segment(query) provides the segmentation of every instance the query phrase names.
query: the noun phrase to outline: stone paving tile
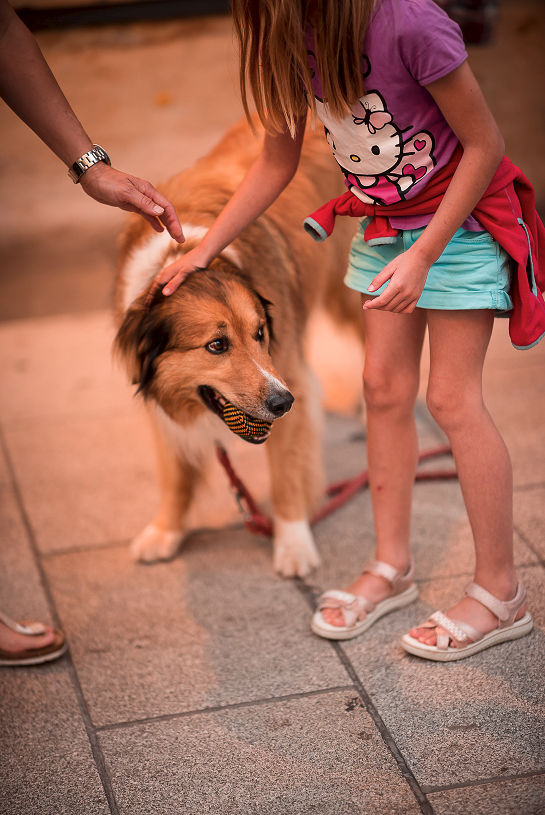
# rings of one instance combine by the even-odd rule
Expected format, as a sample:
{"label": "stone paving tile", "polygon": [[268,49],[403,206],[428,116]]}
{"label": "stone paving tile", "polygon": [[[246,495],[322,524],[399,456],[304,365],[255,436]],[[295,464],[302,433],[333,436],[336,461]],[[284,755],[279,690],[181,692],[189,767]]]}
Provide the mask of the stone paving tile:
{"label": "stone paving tile", "polygon": [[[30,668],[0,668],[0,789],[0,812],[6,815],[93,815],[109,813],[66,668],[66,657],[59,662]],[[2,532],[2,544],[0,548],[0,607],[12,618],[50,621],[49,609],[13,491],[9,484],[1,484],[0,489],[0,528]]]}
{"label": "stone paving tile", "polygon": [[147,566],[133,564],[125,547],[48,557],[46,568],[92,718],[97,725],[346,685],[350,680],[327,643],[316,641],[308,628],[308,607],[293,583],[273,576],[269,544],[239,528],[220,533],[198,533],[188,544],[183,555],[170,563]]}
{"label": "stone paving tile", "polygon": [[409,608],[386,617],[363,636],[343,645],[361,680],[419,783],[427,788],[529,772],[541,772],[545,764],[545,744],[542,737],[545,726],[545,692],[543,684],[545,661],[545,621],[541,601],[545,579],[545,569],[528,566],[519,570],[528,592],[536,630],[525,638],[490,649],[469,659],[450,664],[433,663],[406,655],[398,643],[398,638],[415,624],[426,618],[432,610],[447,607],[461,595],[464,581],[457,578],[424,583],[421,587],[421,599]]}
{"label": "stone paving tile", "polygon": [[303,698],[173,719],[159,724],[154,723],[101,732],[99,737],[111,775],[121,815],[148,815],[153,811],[164,815],[203,815],[207,813],[218,815],[345,815],[394,812],[398,815],[421,812],[418,805],[367,713],[352,702],[351,692],[333,692]]}
{"label": "stone paving tile", "polygon": [[49,665],[27,668],[0,668],[0,755],[0,782],[1,790],[0,811],[5,815],[109,815],[110,811],[94,761],[64,660]]}
{"label": "stone paving tile", "polygon": [[120,367],[113,361],[111,349],[114,333],[111,313],[102,311],[83,314],[0,323],[0,367],[2,371],[3,385],[0,401],[0,420],[5,424],[30,419],[78,417],[108,414],[114,410],[125,409],[130,405],[132,392]]}
{"label": "stone paving tile", "polygon": [[0,547],[0,608],[9,616],[15,619],[33,619],[45,621],[49,620],[49,612],[39,576],[12,488],[3,484],[0,488],[0,526],[2,539]]}
{"label": "stone paving tile", "polygon": [[[485,396],[492,415],[505,440],[513,461],[513,474],[515,487],[545,482],[545,380],[543,376],[543,361],[545,356],[540,354],[537,364],[512,370],[492,369],[485,381]],[[517,394],[516,398],[505,398],[508,392]]]}
{"label": "stone paving tile", "polygon": [[496,780],[492,783],[483,785],[471,786],[460,789],[449,790],[428,794],[428,798],[433,807],[435,815],[466,815],[470,813],[474,815],[542,815],[545,810],[545,776],[541,775],[511,780]]}
{"label": "stone paving tile", "polygon": [[514,518],[516,527],[536,552],[545,560],[545,486],[533,489],[516,492],[514,499]]}
{"label": "stone paving tile", "polygon": [[[131,539],[152,519],[157,507],[159,494],[152,437],[144,411],[135,404],[110,416],[40,420],[36,419],[11,424],[4,434],[14,462],[18,481],[40,550],[49,553]],[[226,474],[213,457],[202,488],[198,491],[188,522],[189,527],[215,527],[241,520]],[[251,486],[254,497],[260,502],[267,497],[269,484],[265,451],[233,437],[232,460],[240,476]]]}
{"label": "stone paving tile", "polygon": [[39,548],[43,552],[102,543],[108,541],[126,539],[140,530],[149,520],[156,507],[157,492],[151,445],[145,424],[136,412],[128,411],[113,417],[90,418],[43,421],[31,420],[13,425],[5,431],[6,442],[13,460],[18,481]]}

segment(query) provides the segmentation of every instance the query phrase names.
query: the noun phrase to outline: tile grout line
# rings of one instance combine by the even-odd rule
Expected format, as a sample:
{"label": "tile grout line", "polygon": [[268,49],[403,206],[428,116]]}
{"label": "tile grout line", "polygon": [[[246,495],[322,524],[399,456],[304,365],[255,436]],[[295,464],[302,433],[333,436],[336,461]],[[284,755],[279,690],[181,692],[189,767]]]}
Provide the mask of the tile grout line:
{"label": "tile grout line", "polygon": [[538,777],[545,775],[545,770],[538,770],[534,772],[530,771],[519,774],[513,774],[502,776],[495,776],[483,779],[473,779],[466,782],[460,782],[455,784],[432,787],[423,787],[423,791],[428,794],[452,790],[462,789],[470,787],[484,786],[488,784],[507,781]]}
{"label": "tile grout line", "polygon": [[514,492],[516,493],[541,489],[545,487],[545,480],[540,482],[532,482],[525,484],[524,483],[514,487]]}
{"label": "tile grout line", "polygon": [[343,691],[353,691],[353,684],[334,686],[314,690],[264,698],[207,707],[173,713],[147,717],[102,725],[94,726],[96,732],[110,731],[129,727],[175,720],[192,716],[197,716],[226,711],[260,706],[280,702],[306,698],[314,696]]}
{"label": "tile grout line", "polygon": [[[111,815],[120,815],[111,780],[106,765],[105,759],[92,723],[89,711],[69,648],[63,659],[66,663],[74,692],[90,746],[92,755],[98,775],[100,779]],[[8,471],[11,479],[16,501],[27,536],[41,584],[54,624],[60,627],[60,620],[58,612],[41,559],[35,536],[24,502],[10,454],[1,427],[0,430],[0,446],[4,454]]]}
{"label": "tile grout line", "polygon": [[514,529],[517,534],[521,539],[527,547],[537,559],[539,565],[545,568],[545,562],[539,553],[535,549],[533,545],[522,531],[518,525],[514,524]]}
{"label": "tile grout line", "polygon": [[[427,798],[426,794],[416,779],[394,739],[364,687],[354,667],[339,642],[330,640],[330,644],[351,680],[365,708],[372,719],[386,747],[392,756],[415,798],[423,815],[434,815],[434,810]],[[296,586],[309,606],[314,609],[313,589],[301,580],[296,580]]]}

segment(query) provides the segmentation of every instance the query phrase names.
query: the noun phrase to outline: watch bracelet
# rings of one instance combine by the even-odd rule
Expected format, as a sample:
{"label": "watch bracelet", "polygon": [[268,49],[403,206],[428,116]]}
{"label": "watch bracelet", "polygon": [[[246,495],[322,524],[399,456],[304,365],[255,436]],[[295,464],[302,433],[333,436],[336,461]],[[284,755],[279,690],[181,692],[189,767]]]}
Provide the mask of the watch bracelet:
{"label": "watch bracelet", "polygon": [[111,165],[111,161],[107,152],[99,144],[94,144],[92,149],[88,151],[77,159],[68,170],[68,174],[74,183],[79,183],[80,179],[90,167],[104,160],[109,165]]}

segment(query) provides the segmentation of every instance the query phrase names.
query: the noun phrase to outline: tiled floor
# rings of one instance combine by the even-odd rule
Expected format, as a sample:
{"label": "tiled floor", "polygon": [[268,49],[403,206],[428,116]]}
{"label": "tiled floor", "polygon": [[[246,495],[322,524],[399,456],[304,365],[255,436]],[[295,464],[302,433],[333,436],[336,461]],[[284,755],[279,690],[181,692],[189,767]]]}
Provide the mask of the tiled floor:
{"label": "tiled floor", "polygon": [[[0,605],[14,616],[53,620],[66,631],[71,651],[57,663],[30,669],[0,669],[0,815],[270,815],[374,815],[422,813],[441,815],[535,815],[545,812],[545,603],[545,342],[528,353],[511,349],[504,321],[496,324],[485,376],[486,399],[510,447],[515,475],[515,553],[537,628],[530,636],[453,665],[427,664],[403,654],[396,640],[409,626],[460,595],[473,570],[471,537],[457,481],[422,483],[415,488],[413,536],[420,600],[406,612],[385,617],[362,638],[338,646],[315,638],[307,628],[312,602],[321,589],[349,581],[373,548],[371,506],[366,492],[315,528],[323,565],[306,581],[284,581],[272,574],[270,541],[250,535],[238,521],[229,490],[219,470],[213,479],[214,515],[205,495],[197,519],[227,523],[226,528],[196,530],[180,556],[170,563],[145,567],[131,561],[127,544],[153,513],[157,492],[151,442],[143,416],[109,355],[113,332],[107,305],[120,215],[84,199],[58,179],[59,167],[9,114],[5,113],[9,167],[2,163],[4,191],[12,193],[3,242],[10,264],[2,279],[0,453]],[[72,97],[79,69],[82,88],[102,88],[102,94],[80,93],[82,117],[133,171],[154,178],[194,160],[240,112],[233,75],[224,72],[232,47],[227,20],[214,20],[47,35],[40,41]],[[539,2],[506,3],[496,42],[472,57],[501,118],[507,103],[500,79],[502,43],[522,43],[537,73],[545,52],[534,43],[545,22]],[[325,445],[329,476],[336,479],[365,467],[365,438],[358,419],[338,413],[328,415]],[[346,342],[335,375],[348,383],[342,408],[358,403],[358,360]],[[264,497],[263,451],[241,445],[235,459]],[[422,448],[442,440],[425,409],[422,389],[416,411]],[[25,151],[36,151],[45,162],[34,184],[22,183]],[[198,96],[186,65],[225,92]],[[87,234],[58,249],[82,218],[89,224]],[[209,107],[214,124],[203,134],[193,120]],[[137,84],[129,67],[154,65]],[[127,121],[138,122],[141,139],[128,132]],[[525,62],[513,81],[527,81]],[[35,224],[36,240],[28,241],[28,223]],[[180,146],[171,136],[179,119]],[[537,155],[529,138],[528,162]],[[537,99],[529,120],[539,114]],[[147,139],[155,150],[141,151]],[[56,206],[42,205],[49,194]]]}

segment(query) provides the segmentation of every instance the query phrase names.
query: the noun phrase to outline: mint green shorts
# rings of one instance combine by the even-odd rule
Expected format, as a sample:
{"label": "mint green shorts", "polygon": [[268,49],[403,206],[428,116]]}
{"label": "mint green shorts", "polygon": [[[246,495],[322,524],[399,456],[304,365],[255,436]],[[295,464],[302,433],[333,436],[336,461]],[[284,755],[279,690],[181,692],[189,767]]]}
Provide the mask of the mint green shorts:
{"label": "mint green shorts", "polygon": [[[438,260],[431,266],[422,294],[417,303],[420,308],[452,310],[493,309],[499,316],[508,314],[512,307],[512,301],[509,293],[512,264],[511,259],[487,231],[474,232],[459,228]],[[381,293],[389,282],[373,293],[367,291],[367,287],[384,266],[410,247],[417,239],[424,228],[402,231],[387,244],[369,245],[362,236],[369,219],[362,219],[351,246],[345,284],[352,289],[375,296]]]}

